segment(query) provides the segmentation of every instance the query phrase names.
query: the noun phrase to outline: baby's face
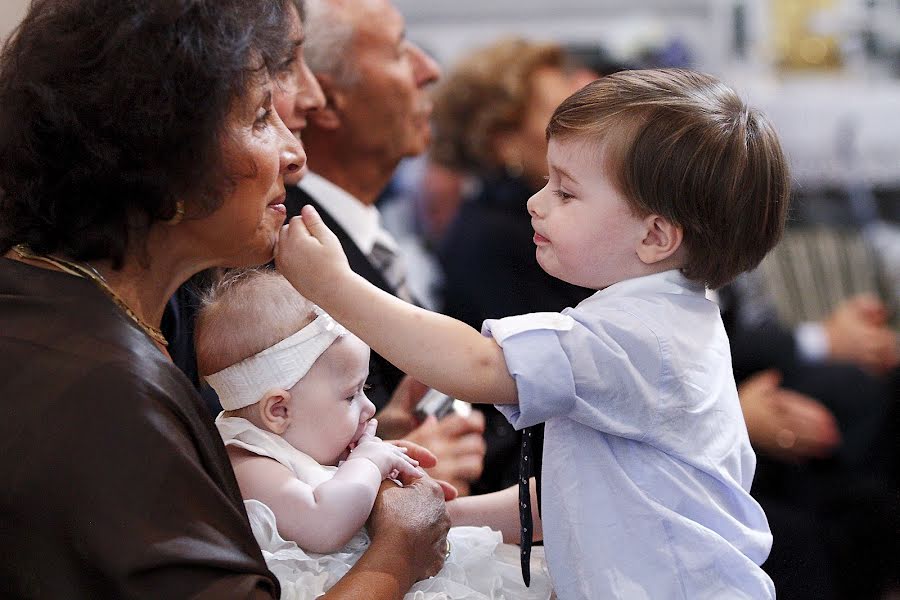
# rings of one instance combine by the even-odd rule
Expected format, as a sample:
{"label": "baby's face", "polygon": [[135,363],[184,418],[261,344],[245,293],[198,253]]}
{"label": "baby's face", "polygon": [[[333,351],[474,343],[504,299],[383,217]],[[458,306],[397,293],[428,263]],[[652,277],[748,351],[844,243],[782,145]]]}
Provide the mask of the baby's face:
{"label": "baby's face", "polygon": [[529,199],[527,206],[532,219],[537,261],[547,273],[564,281],[593,289],[601,289],[631,276],[640,265],[637,249],[644,236],[643,220],[632,212],[625,197],[616,189],[613,180],[601,165],[600,156],[603,149],[583,141],[550,139],[547,156],[549,176],[546,186]]}
{"label": "baby's face", "polygon": [[317,360],[306,375],[291,390],[291,422],[283,436],[292,445],[310,456],[322,465],[335,465],[346,457],[349,445],[357,441],[362,434],[368,421],[375,414],[375,407],[365,394],[363,389],[368,376],[369,358],[369,348],[355,336],[348,334],[337,339]]}

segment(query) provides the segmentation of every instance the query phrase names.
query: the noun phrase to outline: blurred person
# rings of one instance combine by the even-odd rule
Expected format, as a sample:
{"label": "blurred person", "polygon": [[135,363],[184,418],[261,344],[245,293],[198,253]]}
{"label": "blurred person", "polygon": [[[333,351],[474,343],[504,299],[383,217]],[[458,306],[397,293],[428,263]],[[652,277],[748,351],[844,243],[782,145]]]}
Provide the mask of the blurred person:
{"label": "blurred person", "polygon": [[479,182],[476,177],[438,164],[425,155],[413,159],[406,159],[401,163],[396,175],[378,203],[385,227],[395,238],[407,263],[408,283],[411,291],[422,306],[431,310],[443,311],[444,275],[437,252],[462,203],[471,198],[478,190]]}
{"label": "blurred person", "polygon": [[[302,170],[306,155],[272,107],[277,81],[294,63],[302,35],[297,2],[246,0],[130,0],[36,0],[0,53],[0,254],[0,390],[7,406],[0,430],[0,497],[3,594],[19,598],[278,598],[280,589],[252,536],[234,473],[200,397],[170,359],[160,325],[165,304],[182,282],[203,269],[258,264],[271,260],[284,216],[284,178]],[[381,490],[371,521],[373,543],[328,598],[392,598],[442,566],[447,517],[440,486],[426,476],[406,487]],[[435,459],[419,447],[409,446],[419,462]]]}
{"label": "blurred person", "polygon": [[[486,318],[543,311],[556,311],[575,305],[591,295],[593,291],[550,276],[537,263],[533,249],[531,220],[525,205],[528,198],[544,186],[547,173],[545,128],[554,109],[584,81],[573,77],[566,54],[559,45],[506,38],[469,54],[448,74],[434,93],[434,137],[429,159],[437,165],[458,173],[478,177],[480,190],[459,208],[459,214],[447,230],[438,252],[445,276],[443,312],[478,328]],[[479,406],[486,418],[485,438],[487,446],[484,474],[472,488],[476,494],[504,489],[517,481],[521,433],[515,431],[505,418],[491,406]]]}
{"label": "blurred person", "polygon": [[[310,158],[309,171],[298,186],[289,186],[286,204],[288,218],[298,214],[302,204],[313,204],[339,237],[354,270],[383,289],[408,301],[416,301],[405,284],[406,272],[396,242],[381,225],[376,200],[389,181],[402,158],[422,154],[429,145],[431,104],[427,89],[441,75],[438,65],[405,35],[405,19],[388,0],[308,0],[306,13],[308,28],[306,58],[324,93],[325,106],[309,113],[302,140]],[[484,450],[483,419],[478,412],[468,416],[453,414],[438,421],[432,417],[420,423],[412,411],[425,389],[377,353],[372,351],[368,395],[379,411],[379,435],[387,438],[404,437],[431,449],[438,456],[438,466],[428,473],[449,482],[466,494],[471,481],[481,475]]]}
{"label": "blurred person", "polygon": [[773,577],[781,598],[879,598],[896,561],[897,544],[889,533],[897,526],[895,492],[887,477],[890,446],[887,419],[892,402],[886,371],[896,370],[896,338],[886,324],[887,314],[883,303],[870,294],[854,297],[841,304],[824,322],[806,324],[806,328],[819,328],[823,347],[812,352],[799,334],[781,322],[755,282],[757,272],[719,290],[725,323],[730,337],[733,363],[750,437],[760,456],[753,493],[769,514],[775,542],[766,570]]}

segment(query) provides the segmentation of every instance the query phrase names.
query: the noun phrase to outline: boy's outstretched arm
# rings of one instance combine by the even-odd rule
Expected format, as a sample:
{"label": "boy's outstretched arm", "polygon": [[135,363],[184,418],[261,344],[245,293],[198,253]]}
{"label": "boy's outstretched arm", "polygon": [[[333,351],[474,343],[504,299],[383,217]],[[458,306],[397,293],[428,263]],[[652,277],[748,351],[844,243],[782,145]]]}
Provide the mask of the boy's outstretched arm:
{"label": "boy's outstretched arm", "polygon": [[311,206],[305,206],[300,214],[282,228],[275,254],[276,268],[303,294],[399,368],[427,385],[460,399],[480,403],[509,404],[518,402],[515,382],[508,372],[502,350],[495,342],[462,322],[411,305],[375,287],[350,269],[340,243]]}

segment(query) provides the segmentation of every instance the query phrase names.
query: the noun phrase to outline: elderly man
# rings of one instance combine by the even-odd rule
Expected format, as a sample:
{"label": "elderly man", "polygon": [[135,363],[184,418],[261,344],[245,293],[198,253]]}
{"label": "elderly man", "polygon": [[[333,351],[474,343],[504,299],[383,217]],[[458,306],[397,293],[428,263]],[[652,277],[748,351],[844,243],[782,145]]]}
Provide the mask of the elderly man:
{"label": "elderly man", "polygon": [[[392,176],[402,158],[422,154],[429,145],[431,104],[425,88],[439,77],[439,67],[423,50],[405,38],[404,18],[388,0],[307,0],[305,56],[325,95],[326,106],[310,113],[302,135],[311,168],[297,187],[289,186],[287,200],[288,218],[297,215],[304,204],[313,204],[331,229],[339,236],[352,268],[375,285],[407,301],[416,302],[405,286],[405,270],[394,239],[382,226],[375,201]],[[429,420],[419,425],[413,415],[413,406],[424,390],[382,357],[373,352],[368,395],[381,411],[379,433],[386,437],[404,437],[430,448],[440,459],[431,475],[452,482],[463,494],[481,473],[484,450],[482,417],[477,411],[470,416],[452,415],[439,421]]]}

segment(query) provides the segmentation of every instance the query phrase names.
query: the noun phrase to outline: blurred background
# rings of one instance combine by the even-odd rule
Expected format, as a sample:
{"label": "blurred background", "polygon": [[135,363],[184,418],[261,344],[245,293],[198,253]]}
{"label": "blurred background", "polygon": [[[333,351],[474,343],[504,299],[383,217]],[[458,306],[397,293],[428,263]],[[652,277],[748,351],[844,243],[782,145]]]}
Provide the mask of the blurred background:
{"label": "blurred background", "polygon": [[579,47],[584,53],[593,48],[610,60],[633,65],[689,66],[720,76],[773,116],[793,161],[797,183],[816,185],[854,185],[864,182],[877,187],[897,188],[900,176],[900,0],[553,0],[457,0],[450,2],[396,0],[408,23],[409,34],[444,64],[452,64],[461,54],[505,35],[517,35],[539,40],[551,40]]}

